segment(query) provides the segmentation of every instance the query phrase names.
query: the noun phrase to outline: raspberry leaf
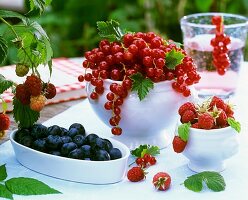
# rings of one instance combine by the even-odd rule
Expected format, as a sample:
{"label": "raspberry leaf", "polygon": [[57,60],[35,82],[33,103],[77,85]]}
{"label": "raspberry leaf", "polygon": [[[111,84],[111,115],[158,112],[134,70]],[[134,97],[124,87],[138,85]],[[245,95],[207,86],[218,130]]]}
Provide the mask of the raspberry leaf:
{"label": "raspberry leaf", "polygon": [[29,105],[23,105],[20,101],[15,98],[14,97],[13,104],[14,108],[13,111],[13,115],[16,122],[18,123],[19,127],[25,128],[29,128],[30,127],[39,119],[40,113],[35,111],[31,110]]}
{"label": "raspberry leaf", "polygon": [[13,200],[13,196],[11,192],[7,189],[5,185],[0,184],[0,197],[4,197],[2,198]]}
{"label": "raspberry leaf", "polygon": [[241,129],[241,125],[240,122],[239,122],[234,119],[229,117],[227,120],[228,124],[239,133],[240,133]]}
{"label": "raspberry leaf", "polygon": [[111,21],[105,21],[107,22],[102,21],[98,21],[97,23],[97,27],[99,31],[99,35],[104,38],[105,38],[112,42],[115,41],[121,41],[122,38],[124,34],[124,31],[119,27],[119,23],[113,20],[109,20]]}
{"label": "raspberry leaf", "polygon": [[51,194],[55,194],[62,193],[50,187],[44,183],[38,180],[31,178],[21,177],[17,177],[19,178],[12,178],[6,181],[5,184],[8,190],[14,194],[21,195],[36,195]]}
{"label": "raspberry leaf", "polygon": [[215,192],[217,192],[225,190],[225,186],[226,186],[224,179],[218,172],[206,171],[191,176],[187,178],[184,182],[184,186],[190,190],[194,191],[195,192],[199,192],[202,190],[203,186],[203,182],[205,182],[206,186],[211,190]]}
{"label": "raspberry leaf", "polygon": [[1,36],[0,37],[0,64],[6,59],[8,51],[7,41]]}
{"label": "raspberry leaf", "polygon": [[176,66],[182,63],[184,56],[184,55],[181,51],[177,51],[173,48],[172,50],[165,54],[167,55],[165,55],[166,67],[169,69],[175,69]]}
{"label": "raspberry leaf", "polygon": [[5,165],[6,164],[0,166],[0,182],[6,179],[7,178],[7,174]]}
{"label": "raspberry leaf", "polygon": [[131,78],[133,82],[132,89],[130,90],[134,91],[137,91],[139,99],[140,99],[141,102],[146,96],[149,92],[150,89],[153,89],[154,85],[152,81],[150,80],[152,79],[146,78],[140,73],[135,73],[137,74],[133,74],[130,78]]}
{"label": "raspberry leaf", "polygon": [[190,129],[190,123],[185,123],[178,126],[178,134],[181,139],[186,142],[188,141]]}
{"label": "raspberry leaf", "polygon": [[5,80],[7,79],[2,75],[0,73],[0,93],[1,95],[4,91],[13,86],[14,82],[9,80]]}
{"label": "raspberry leaf", "polygon": [[30,10],[30,12],[36,10],[38,11],[40,15],[44,12],[46,6],[47,6],[53,1],[51,0],[29,0]]}
{"label": "raspberry leaf", "polygon": [[151,155],[153,156],[157,156],[155,155],[160,154],[160,150],[158,146],[153,146],[145,144],[146,145],[141,145],[135,149],[133,150],[131,150],[131,154],[136,157],[143,157],[146,153]]}

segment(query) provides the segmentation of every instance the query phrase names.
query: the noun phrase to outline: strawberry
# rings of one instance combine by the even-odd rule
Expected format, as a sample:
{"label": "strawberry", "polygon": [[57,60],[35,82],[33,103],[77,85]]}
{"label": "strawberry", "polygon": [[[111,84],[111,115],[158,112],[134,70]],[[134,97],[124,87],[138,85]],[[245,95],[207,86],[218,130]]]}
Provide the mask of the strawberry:
{"label": "strawberry", "polygon": [[186,110],[190,110],[194,112],[196,111],[195,105],[194,104],[190,102],[188,102],[184,103],[181,107],[180,105],[178,112],[181,117]]}
{"label": "strawberry", "polygon": [[164,191],[168,189],[170,186],[171,182],[171,178],[169,174],[164,172],[158,172],[158,173],[154,175],[153,180],[153,184],[156,188],[158,190]]}
{"label": "strawberry", "polygon": [[218,117],[216,119],[216,125],[222,127],[226,126],[227,124],[227,116],[225,112],[221,109],[217,109],[219,110]]}
{"label": "strawberry", "polygon": [[199,128],[209,130],[207,129],[212,129],[214,125],[214,120],[213,116],[212,116],[208,113],[202,113],[204,114],[200,114],[198,117],[198,124]]}
{"label": "strawberry", "polygon": [[43,108],[45,105],[46,99],[44,95],[41,95],[37,96],[31,96],[30,101],[30,108],[35,111],[40,112]]}
{"label": "strawberry", "polygon": [[15,96],[22,104],[27,105],[30,103],[30,96],[31,96],[27,89],[26,88],[24,84],[19,84],[19,86],[18,84],[16,88],[16,92]]}
{"label": "strawberry", "polygon": [[3,131],[9,129],[10,124],[10,120],[8,116],[9,115],[7,115],[3,113],[1,113],[0,116],[0,131]]}
{"label": "strawberry", "polygon": [[226,110],[227,105],[225,103],[222,99],[216,96],[213,96],[213,97],[210,103],[210,109],[213,109],[215,104],[217,108],[221,108],[222,110]]}
{"label": "strawberry", "polygon": [[53,99],[51,98],[55,97],[56,93],[56,88],[52,83],[48,83],[47,85],[46,83],[45,93],[45,97],[48,99]]}
{"label": "strawberry", "polygon": [[127,174],[127,179],[128,177],[129,181],[134,182],[138,182],[144,179],[146,174],[142,168],[138,166],[136,167],[134,167],[129,170]]}
{"label": "strawberry", "polygon": [[194,112],[191,110],[185,110],[185,111],[181,117],[181,121],[182,123],[186,123],[190,122],[193,123],[194,122],[196,117],[197,117],[195,113],[196,112]]}
{"label": "strawberry", "polygon": [[173,148],[176,153],[180,153],[183,152],[183,151],[185,148],[187,144],[187,142],[183,141],[179,136],[175,136],[172,143],[173,144]]}
{"label": "strawberry", "polygon": [[26,81],[24,83],[25,86],[32,96],[37,96],[41,94],[42,90],[42,83],[41,79],[37,76],[32,74],[31,76],[27,76]]}

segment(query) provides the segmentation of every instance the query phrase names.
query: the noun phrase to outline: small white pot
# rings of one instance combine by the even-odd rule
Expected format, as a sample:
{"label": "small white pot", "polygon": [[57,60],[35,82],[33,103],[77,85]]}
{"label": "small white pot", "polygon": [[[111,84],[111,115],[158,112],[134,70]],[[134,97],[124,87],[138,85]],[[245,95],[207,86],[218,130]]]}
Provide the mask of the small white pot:
{"label": "small white pot", "polygon": [[[171,143],[171,139],[165,129],[172,128],[173,131],[177,121],[177,111],[179,107],[183,102],[188,101],[194,97],[185,98],[183,95],[176,92],[171,88],[172,81],[162,81],[164,82],[154,83],[154,88],[150,90],[147,96],[141,102],[138,97],[137,92],[129,92],[128,96],[124,99],[124,103],[121,107],[121,120],[119,125],[122,129],[122,136],[117,136],[114,138],[124,143],[131,148],[135,147],[141,144],[146,144],[157,145],[161,147],[165,147]],[[104,105],[107,101],[106,94],[110,92],[109,87],[111,83],[122,83],[120,82],[107,79],[104,82],[104,87],[105,89],[103,94],[99,96],[98,100],[93,100],[90,98],[88,98],[90,103],[92,107],[95,112],[104,123],[110,126],[109,121],[112,115],[112,110],[105,110]],[[87,93],[89,97],[91,93],[95,87],[90,84],[87,84]]]}
{"label": "small white pot", "polygon": [[219,172],[223,171],[226,167],[225,160],[231,157],[237,153],[239,148],[239,142],[238,133],[234,129],[229,126],[229,127],[218,129],[204,130],[202,129],[190,128],[190,133],[188,142],[184,151],[183,150],[183,155],[189,159],[188,167],[192,170],[196,172],[209,171],[214,171]]}

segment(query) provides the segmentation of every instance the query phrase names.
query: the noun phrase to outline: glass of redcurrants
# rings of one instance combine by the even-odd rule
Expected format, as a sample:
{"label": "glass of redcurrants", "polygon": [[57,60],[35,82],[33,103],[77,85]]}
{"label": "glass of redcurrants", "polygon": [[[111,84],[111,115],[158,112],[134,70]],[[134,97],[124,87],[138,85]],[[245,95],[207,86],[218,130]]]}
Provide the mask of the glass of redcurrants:
{"label": "glass of redcurrants", "polygon": [[247,18],[239,15],[223,13],[201,13],[199,14],[195,14],[184,16],[181,20],[181,27],[183,34],[184,48],[188,55],[192,57],[197,67],[197,69],[202,78],[200,82],[195,85],[199,97],[208,97],[214,95],[224,98],[228,98],[235,93],[238,81],[240,68],[244,59],[244,49],[247,36],[248,22]]}

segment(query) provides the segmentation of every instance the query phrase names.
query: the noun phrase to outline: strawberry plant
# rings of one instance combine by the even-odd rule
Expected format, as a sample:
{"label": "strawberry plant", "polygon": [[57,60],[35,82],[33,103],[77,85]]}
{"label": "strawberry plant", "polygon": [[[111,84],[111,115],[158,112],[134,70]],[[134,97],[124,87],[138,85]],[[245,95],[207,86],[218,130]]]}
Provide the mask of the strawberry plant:
{"label": "strawberry plant", "polygon": [[[13,106],[13,112],[15,121],[17,122],[19,127],[23,127],[27,128],[33,125],[38,119],[40,115],[40,111],[45,105],[46,98],[53,98],[56,93],[56,89],[52,83],[41,80],[40,74],[38,69],[40,64],[48,67],[51,75],[52,73],[52,59],[53,53],[49,39],[44,29],[35,21],[31,20],[28,16],[33,12],[40,14],[44,12],[45,8],[51,3],[51,0],[40,1],[36,0],[30,0],[29,11],[23,15],[16,12],[5,10],[0,10],[0,21],[7,26],[7,30],[0,37],[0,63],[2,63],[6,58],[8,54],[8,50],[12,44],[17,50],[17,60],[15,61],[16,67],[16,75],[22,77],[26,77],[26,79],[23,83],[18,85],[10,80],[6,80],[5,77],[0,74],[0,95],[6,90],[10,90],[14,93]],[[2,103],[4,113],[7,109],[7,105],[0,96],[0,100]],[[11,24],[12,19],[18,20],[18,24]]]}

